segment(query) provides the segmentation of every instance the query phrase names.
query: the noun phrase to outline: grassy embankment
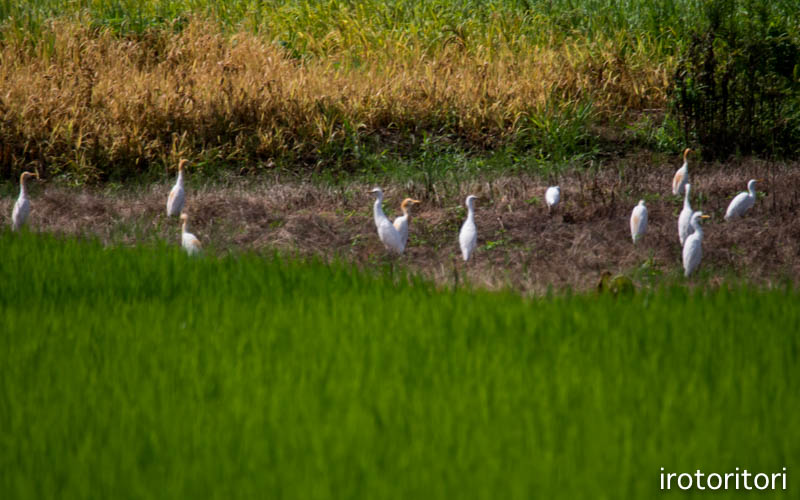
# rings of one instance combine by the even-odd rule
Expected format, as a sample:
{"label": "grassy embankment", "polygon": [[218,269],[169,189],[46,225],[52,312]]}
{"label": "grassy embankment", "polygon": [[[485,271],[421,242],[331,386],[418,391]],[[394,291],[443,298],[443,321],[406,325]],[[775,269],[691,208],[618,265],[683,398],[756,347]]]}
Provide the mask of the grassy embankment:
{"label": "grassy embankment", "polygon": [[201,497],[384,498],[532,498],[650,498],[659,495],[659,470],[732,472],[736,467],[768,473],[788,468],[790,490],[800,454],[798,376],[797,291],[720,290],[694,294],[682,289],[664,289],[627,298],[576,296],[524,300],[513,294],[436,289],[427,283],[403,277],[368,277],[337,266],[245,256],[190,259],[173,247],[106,248],[92,242],[0,233],[0,318],[2,325],[0,356],[0,489],[4,498],[80,497],[147,498]]}

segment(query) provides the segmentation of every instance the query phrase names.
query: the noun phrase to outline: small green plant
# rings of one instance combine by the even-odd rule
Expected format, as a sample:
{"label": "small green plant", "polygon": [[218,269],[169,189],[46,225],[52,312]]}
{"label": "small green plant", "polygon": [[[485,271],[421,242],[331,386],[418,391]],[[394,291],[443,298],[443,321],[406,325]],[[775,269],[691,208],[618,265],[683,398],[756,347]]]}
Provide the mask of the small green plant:
{"label": "small green plant", "polygon": [[526,204],[535,206],[539,205],[542,203],[541,198],[537,196],[533,196],[525,200]]}
{"label": "small green plant", "polygon": [[653,150],[676,154],[680,152],[681,148],[685,146],[683,131],[678,120],[674,114],[668,113],[663,115],[660,121],[649,115],[645,114],[638,120],[627,127],[630,134],[635,141]]}
{"label": "small green plant", "polygon": [[650,256],[635,269],[632,274],[633,279],[641,283],[651,287],[655,285],[663,274],[663,270],[662,267],[654,257]]}
{"label": "small green plant", "polygon": [[593,104],[590,100],[571,102],[558,100],[554,98],[547,101],[543,108],[532,110],[527,117],[527,124],[518,130],[515,145],[523,150],[529,150],[540,160],[556,165],[562,165],[591,159],[596,152],[595,139],[589,130],[594,118]]}

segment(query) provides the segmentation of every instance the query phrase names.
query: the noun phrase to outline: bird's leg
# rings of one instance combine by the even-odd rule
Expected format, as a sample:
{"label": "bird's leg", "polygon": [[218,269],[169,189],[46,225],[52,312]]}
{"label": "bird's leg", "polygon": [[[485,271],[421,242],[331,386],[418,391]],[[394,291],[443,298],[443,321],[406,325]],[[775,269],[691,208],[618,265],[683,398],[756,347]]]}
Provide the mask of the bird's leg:
{"label": "bird's leg", "polygon": [[[470,268],[471,268],[470,260],[465,261],[463,263],[463,280],[465,284],[468,282]],[[475,256],[471,256],[472,259]]]}

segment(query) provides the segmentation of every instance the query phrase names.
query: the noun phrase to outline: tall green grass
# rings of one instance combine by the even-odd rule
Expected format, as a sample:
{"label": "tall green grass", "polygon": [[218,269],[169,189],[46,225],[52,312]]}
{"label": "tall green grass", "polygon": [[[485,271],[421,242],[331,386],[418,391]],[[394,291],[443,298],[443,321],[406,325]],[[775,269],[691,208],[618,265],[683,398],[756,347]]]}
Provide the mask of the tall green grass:
{"label": "tall green grass", "polygon": [[[379,50],[387,44],[421,43],[428,46],[455,42],[488,49],[497,44],[539,44],[576,37],[593,41],[614,40],[629,50],[637,50],[641,44],[650,45],[659,52],[670,53],[687,38],[691,28],[704,20],[704,3],[696,0],[491,0],[441,0],[345,1],[227,0],[223,2],[204,0],[133,1],[129,0],[31,0],[23,2],[1,0],[0,5],[0,21],[18,31],[36,34],[49,19],[56,16],[87,15],[95,24],[115,27],[126,32],[138,32],[172,23],[189,14],[208,16],[227,26],[248,28],[270,34],[302,52],[346,48]],[[774,17],[797,19],[796,3],[789,0],[768,2],[769,14]],[[742,16],[747,16],[753,2],[736,0],[736,7]]]}
{"label": "tall green grass", "polygon": [[617,301],[609,297],[567,296],[526,300],[512,294],[440,289],[409,277],[364,275],[341,266],[252,255],[191,259],[171,245],[136,248],[104,248],[97,243],[4,232],[0,236],[0,495],[4,498],[254,498],[652,498],[659,495],[659,470],[726,472],[738,467],[770,473],[788,468],[790,489],[800,462],[800,392],[797,292],[740,290],[696,293],[673,289]]}

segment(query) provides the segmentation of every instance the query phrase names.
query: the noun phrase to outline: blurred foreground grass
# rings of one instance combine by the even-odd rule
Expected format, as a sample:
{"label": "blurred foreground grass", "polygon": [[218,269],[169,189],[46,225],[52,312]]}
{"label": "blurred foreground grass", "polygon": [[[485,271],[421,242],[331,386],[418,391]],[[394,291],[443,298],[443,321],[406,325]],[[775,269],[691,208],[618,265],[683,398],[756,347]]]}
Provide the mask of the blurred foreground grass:
{"label": "blurred foreground grass", "polygon": [[795,424],[800,405],[797,291],[746,289],[688,292],[678,287],[616,300],[607,296],[563,296],[526,300],[509,293],[440,289],[410,276],[367,276],[339,265],[251,255],[189,259],[174,247],[105,248],[93,242],[3,231],[0,235],[0,441],[0,494],[5,498],[215,498],[219,497],[330,498],[648,498],[659,495],[659,470],[728,472],[738,467],[767,473],[800,467],[800,432]]}

